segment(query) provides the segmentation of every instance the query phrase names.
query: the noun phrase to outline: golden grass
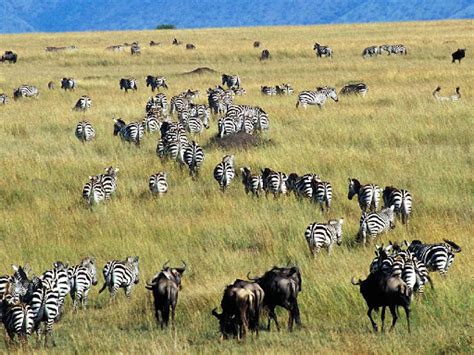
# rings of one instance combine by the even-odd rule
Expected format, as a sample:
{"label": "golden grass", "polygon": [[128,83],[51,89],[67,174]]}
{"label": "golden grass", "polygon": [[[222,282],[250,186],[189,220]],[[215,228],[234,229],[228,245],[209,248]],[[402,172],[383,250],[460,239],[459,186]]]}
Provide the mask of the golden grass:
{"label": "golden grass", "polygon": [[[0,35],[1,48],[14,50],[20,56],[17,65],[0,65],[0,89],[11,96],[13,88],[25,83],[40,87],[40,99],[12,101],[0,109],[0,233],[1,273],[10,272],[10,264],[29,262],[38,275],[57,259],[76,263],[85,255],[95,255],[100,265],[113,258],[139,254],[142,281],[152,276],[168,258],[175,264],[184,258],[188,263],[177,312],[177,332],[159,330],[154,321],[150,296],[139,283],[129,304],[121,293],[116,307],[108,305],[108,295],[91,290],[89,311],[73,316],[68,299],[66,317],[55,327],[59,352],[188,352],[349,353],[427,353],[472,352],[473,316],[472,240],[472,167],[474,66],[469,53],[461,65],[450,63],[450,53],[459,47],[474,48],[473,21],[295,27],[14,35]],[[428,242],[451,238],[464,247],[445,279],[433,274],[436,290],[427,287],[425,299],[414,301],[412,335],[406,333],[404,315],[393,334],[377,335],[370,332],[365,305],[357,289],[350,284],[351,276],[366,276],[373,249],[354,246],[360,212],[356,202],[347,200],[347,177],[410,189],[415,199],[410,231],[400,226],[382,240],[421,239]],[[199,102],[205,102],[205,90],[219,83],[221,72],[239,74],[248,95],[236,98],[236,102],[261,106],[269,113],[271,127],[268,136],[274,144],[245,151],[206,150],[206,158],[199,181],[193,181],[173,163],[164,164],[154,155],[158,136],[146,136],[140,149],[125,144],[111,134],[113,114],[130,121],[142,118],[149,93],[143,82],[147,73],[167,76],[171,95],[189,88],[202,90]],[[218,341],[217,322],[209,312],[219,304],[223,286],[248,272],[260,273],[276,264],[286,264],[289,259],[299,264],[304,277],[300,302],[304,328],[293,332],[263,332],[257,340],[251,337],[244,343]],[[329,258],[323,250],[317,260],[311,259],[303,234],[308,223],[327,220],[315,206],[288,197],[277,200],[246,196],[238,178],[224,196],[211,176],[214,167],[225,153],[235,153],[237,166],[270,167],[287,172],[316,172],[332,183],[334,191],[332,217],[345,216],[344,242]],[[341,88],[346,82],[361,80],[369,85],[368,97],[341,97],[339,103],[328,102],[324,108],[295,109],[296,97],[261,97],[259,87],[289,82],[299,91],[325,85]],[[111,202],[89,211],[81,202],[81,190],[89,175],[98,173],[111,164],[120,168],[118,193]],[[408,55],[362,59],[360,54],[367,45],[402,42],[408,46]],[[169,171],[169,194],[158,200],[148,196],[147,176],[161,170]],[[74,136],[75,123],[84,118],[92,121],[97,133],[96,141],[83,145]],[[138,40],[143,45],[141,57],[105,51],[105,46]],[[438,104],[430,94],[438,84],[446,95],[461,85],[462,101],[455,104]],[[47,83],[53,79],[57,84],[64,75],[78,79],[77,92],[47,91]],[[118,79],[130,75],[139,78],[139,91],[127,95],[119,90]],[[84,115],[70,110],[82,93],[91,96],[94,107]],[[311,47],[316,40],[333,48],[334,59],[316,59]],[[73,44],[80,48],[77,52],[46,54],[43,47]],[[204,65],[219,71],[214,75],[179,75]],[[211,129],[196,139],[204,147],[217,130],[215,117]],[[197,46],[194,52],[170,45],[174,37]],[[270,49],[272,60],[260,63],[257,56],[264,47]],[[163,47],[147,47],[150,40],[164,42]],[[261,40],[263,48],[252,49],[253,40]],[[286,313],[279,312],[281,323],[286,322]]]}

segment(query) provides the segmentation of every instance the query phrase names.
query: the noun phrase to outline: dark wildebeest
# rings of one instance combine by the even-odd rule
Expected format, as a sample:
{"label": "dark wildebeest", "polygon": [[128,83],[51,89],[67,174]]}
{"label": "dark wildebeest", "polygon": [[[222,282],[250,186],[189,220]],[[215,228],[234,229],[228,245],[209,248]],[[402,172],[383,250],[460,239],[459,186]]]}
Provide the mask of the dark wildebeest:
{"label": "dark wildebeest", "polygon": [[179,45],[183,42],[180,41],[179,42],[177,38],[174,38],[172,42],[173,45]]}
{"label": "dark wildebeest", "polygon": [[261,43],[259,42],[261,41],[256,41],[253,43],[253,47],[255,48],[259,48]]}
{"label": "dark wildebeest", "polygon": [[270,57],[270,53],[268,49],[264,49],[261,54],[260,59],[260,61],[269,59]]}
{"label": "dark wildebeest", "polygon": [[466,49],[465,48],[463,49],[456,49],[458,50],[452,53],[452,63],[455,63],[456,59],[460,63],[463,58],[465,57],[465,53]]}
{"label": "dark wildebeest", "polygon": [[392,317],[392,325],[390,331],[394,327],[398,318],[397,311],[398,305],[404,308],[407,318],[408,333],[410,330],[410,318],[409,320],[411,295],[412,291],[401,278],[389,276],[383,270],[379,270],[370,274],[365,281],[360,280],[356,282],[354,276],[351,281],[353,285],[360,285],[360,292],[366,301],[368,308],[367,314],[376,333],[378,329],[376,322],[372,319],[372,310],[382,307],[381,317],[382,325],[382,331],[384,331],[385,309],[389,307]]}
{"label": "dark wildebeest", "polygon": [[251,278],[248,274],[248,278],[255,281],[263,290],[265,295],[264,300],[264,304],[269,310],[268,330],[270,330],[270,325],[271,319],[273,319],[278,330],[280,329],[275,312],[276,306],[280,306],[288,310],[289,314],[288,324],[288,328],[291,332],[295,321],[297,325],[301,325],[299,309],[297,299],[298,293],[301,292],[302,281],[301,274],[298,267],[294,266],[295,267],[282,267],[284,268],[274,267],[259,278]]}
{"label": "dark wildebeest", "polygon": [[55,88],[55,83],[52,81],[51,80],[48,84],[48,89],[50,90],[54,90]]}
{"label": "dark wildebeest", "polygon": [[149,42],[149,45],[152,46],[160,46],[163,44],[160,42],[154,42],[153,40]]}
{"label": "dark wildebeest", "polygon": [[9,61],[7,62],[11,63],[16,63],[17,61],[17,54],[12,52],[13,51],[5,51],[5,52],[0,59],[1,62]]}
{"label": "dark wildebeest", "polygon": [[186,44],[186,48],[187,50],[191,50],[196,49],[196,46],[194,44],[188,43],[190,44]]}
{"label": "dark wildebeest", "polygon": [[75,79],[71,78],[63,78],[61,81],[61,89],[64,89],[65,91],[69,90],[73,91],[77,87],[77,83]]}
{"label": "dark wildebeest", "polygon": [[[178,293],[181,287],[181,282],[182,276],[187,267],[183,260],[183,267],[179,268],[172,268],[167,266],[168,262],[164,264],[161,271],[154,276],[151,282],[147,282],[145,287],[153,292],[155,313],[156,320],[161,324],[161,328],[167,327],[169,322],[170,310],[171,308],[171,319],[173,329],[174,327],[174,323],[175,311],[178,299]],[[160,319],[160,312],[161,314],[161,322]]]}

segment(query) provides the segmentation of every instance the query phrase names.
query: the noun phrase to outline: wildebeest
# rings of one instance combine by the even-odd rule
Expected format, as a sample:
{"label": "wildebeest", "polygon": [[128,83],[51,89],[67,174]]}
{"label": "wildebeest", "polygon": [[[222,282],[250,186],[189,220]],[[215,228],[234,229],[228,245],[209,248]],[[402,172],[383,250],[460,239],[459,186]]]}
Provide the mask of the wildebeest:
{"label": "wildebeest", "polygon": [[130,48],[131,52],[131,55],[140,55],[141,53],[141,49],[138,43],[139,42],[133,42]]}
{"label": "wildebeest", "polygon": [[264,49],[261,54],[260,59],[260,61],[269,59],[270,57],[270,53],[268,49]]}
{"label": "wildebeest", "polygon": [[72,91],[77,87],[77,83],[75,79],[71,78],[63,78],[61,81],[61,89],[64,89],[65,91],[70,90]]}
{"label": "wildebeest", "polygon": [[7,61],[10,63],[16,63],[17,61],[17,54],[11,51],[5,51],[5,53],[1,56],[0,61],[0,62],[4,62]]}
{"label": "wildebeest", "polygon": [[48,82],[48,89],[50,90],[54,90],[55,88],[55,83],[53,81],[49,81],[51,82]]}
{"label": "wildebeest", "polygon": [[[154,276],[151,282],[147,282],[145,287],[149,290],[153,292],[155,315],[157,322],[161,323],[161,328],[167,327],[169,322],[170,310],[171,308],[171,317],[172,327],[174,327],[174,323],[175,311],[178,299],[178,293],[181,287],[181,282],[182,276],[186,269],[186,264],[183,260],[183,266],[180,268],[172,268],[166,265],[169,263],[167,262],[162,266],[162,270]],[[161,314],[161,322],[160,319],[160,312]]]}
{"label": "wildebeest", "polygon": [[196,46],[194,44],[190,43],[188,43],[187,45],[186,43],[186,48],[187,50],[191,50],[196,49]]}
{"label": "wildebeest", "polygon": [[176,38],[174,38],[172,42],[172,45],[181,45],[182,42],[180,41]]}
{"label": "wildebeest", "polygon": [[372,310],[382,307],[381,317],[382,323],[382,331],[384,330],[385,310],[388,306],[392,315],[392,325],[390,331],[394,327],[398,318],[397,311],[398,305],[404,308],[407,318],[408,333],[410,330],[410,304],[412,291],[401,278],[386,275],[381,269],[370,274],[365,281],[360,280],[356,282],[354,276],[351,281],[353,285],[360,285],[360,292],[366,301],[368,308],[367,314],[376,333],[378,329],[376,322],[372,319]]}
{"label": "wildebeest", "polygon": [[167,83],[166,82],[166,78],[162,76],[156,76],[148,75],[146,78],[146,86],[149,87],[150,85],[153,92],[161,87],[168,89]]}
{"label": "wildebeest", "polygon": [[463,49],[457,49],[457,51],[453,52],[452,55],[452,63],[455,63],[456,59],[460,63],[463,58],[465,57],[465,53],[466,49],[465,48]]}
{"label": "wildebeest", "polygon": [[268,329],[269,331],[271,319],[273,319],[278,330],[280,329],[275,312],[276,306],[280,306],[288,310],[289,314],[288,324],[288,328],[291,332],[295,321],[297,325],[301,325],[300,314],[297,299],[299,293],[302,289],[302,280],[300,271],[298,267],[295,266],[291,267],[274,267],[262,276],[257,278],[252,278],[248,275],[249,279],[254,281],[264,290],[264,306],[269,310]]}
{"label": "wildebeest", "polygon": [[122,78],[119,83],[120,87],[120,90],[125,90],[125,92],[128,92],[128,90],[136,91],[138,89],[137,86],[137,80],[134,78]]}

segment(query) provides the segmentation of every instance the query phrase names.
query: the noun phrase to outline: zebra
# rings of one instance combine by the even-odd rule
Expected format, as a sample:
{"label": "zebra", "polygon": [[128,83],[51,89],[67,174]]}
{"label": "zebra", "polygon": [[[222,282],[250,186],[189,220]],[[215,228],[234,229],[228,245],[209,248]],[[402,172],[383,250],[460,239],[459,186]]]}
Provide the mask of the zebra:
{"label": "zebra", "polygon": [[340,93],[341,95],[358,94],[362,96],[366,95],[368,91],[368,87],[365,83],[359,82],[361,83],[349,84],[345,85],[341,90]]}
{"label": "zebra", "polygon": [[124,261],[112,260],[106,263],[103,269],[103,274],[105,282],[101,289],[99,291],[101,294],[107,287],[111,295],[111,299],[114,299],[119,288],[124,288],[127,298],[131,298],[131,292],[134,286],[139,283],[139,256],[128,256]]}
{"label": "zebra", "polygon": [[439,96],[439,92],[441,91],[441,87],[440,86],[436,86],[438,87],[432,93],[435,99],[439,101],[444,102],[448,101],[455,102],[459,101],[461,97],[460,88],[461,87],[456,87],[456,93],[453,95],[447,97],[445,96]]}
{"label": "zebra", "polygon": [[406,55],[407,53],[407,51],[406,46],[405,46],[401,44],[396,44],[398,45],[384,45],[380,46],[381,51],[382,50],[384,50],[389,54],[387,55],[395,54],[399,54]]}
{"label": "zebra", "polygon": [[61,89],[64,89],[65,91],[70,90],[72,91],[76,89],[77,85],[77,83],[75,79],[71,78],[63,78],[61,81]]}
{"label": "zebra", "polygon": [[131,49],[131,53],[132,57],[134,55],[140,55],[141,53],[141,49],[138,43],[139,42],[134,42],[133,44],[132,42]]}
{"label": "zebra", "polygon": [[392,206],[383,209],[379,212],[362,212],[360,222],[360,226],[358,234],[358,238],[361,239],[363,245],[365,245],[367,241],[367,235],[373,239],[374,239],[379,235],[392,229],[395,228],[394,219],[394,206]]}
{"label": "zebra", "polygon": [[209,129],[208,115],[203,116],[201,120],[196,111],[194,116],[191,110],[185,110],[178,114],[179,120],[189,133],[202,133],[204,129]]}
{"label": "zebra", "polygon": [[4,93],[0,93],[0,105],[4,105],[8,103],[8,95]]}
{"label": "zebra", "polygon": [[313,178],[312,182],[313,192],[312,197],[314,201],[319,203],[322,213],[324,210],[324,205],[326,208],[327,213],[331,207],[332,197],[332,187],[330,183],[325,181],[321,181],[318,179]]}
{"label": "zebra", "polygon": [[229,135],[234,134],[240,131],[241,125],[238,124],[233,117],[227,116],[224,117],[219,119],[218,122],[218,136],[222,138],[225,136]]}
{"label": "zebra", "polygon": [[132,122],[127,124],[120,118],[117,119],[113,118],[114,122],[114,133],[113,131],[114,136],[120,135],[121,139],[130,143],[134,142],[136,146],[139,146],[145,130],[142,122]]}
{"label": "zebra", "polygon": [[301,104],[305,109],[307,105],[318,105],[320,110],[328,98],[332,98],[335,102],[339,102],[335,88],[325,87],[319,88],[315,91],[303,91],[299,93],[298,98],[296,105],[297,109]]}
{"label": "zebra", "polygon": [[241,88],[233,88],[232,90],[234,94],[238,96],[242,96],[246,94],[246,90],[244,88],[240,87]]}
{"label": "zebra", "polygon": [[266,168],[262,170],[261,169],[263,185],[263,189],[265,192],[266,196],[268,196],[268,193],[272,193],[276,197],[282,194],[287,194],[287,187],[286,185],[287,177],[285,173],[279,172],[274,171],[268,168]]}
{"label": "zebra", "polygon": [[0,301],[0,312],[2,315],[1,319],[11,340],[14,341],[17,334],[21,343],[28,343],[28,338],[32,333],[34,325],[34,314],[29,304],[13,302],[7,297]]}
{"label": "zebra", "polygon": [[240,78],[240,77],[236,75],[231,75],[223,74],[222,77],[222,85],[228,85],[226,86],[230,89],[236,88],[240,88],[240,83],[241,85]]}
{"label": "zebra", "polygon": [[93,257],[86,257],[77,265],[68,268],[68,275],[70,282],[70,295],[73,302],[73,310],[76,311],[80,301],[83,310],[87,308],[88,296],[91,286],[96,286],[98,282],[97,277],[96,259]]}
{"label": "zebra", "polygon": [[125,90],[126,94],[128,91],[129,90],[135,91],[138,89],[137,85],[137,81],[135,78],[131,77],[129,78],[121,78],[119,82],[120,88],[120,90]]}
{"label": "zebra", "polygon": [[89,96],[85,95],[84,95],[80,97],[73,108],[73,110],[77,111],[81,111],[85,112],[85,111],[89,110],[92,104],[92,101]]}
{"label": "zebra", "polygon": [[160,129],[161,136],[157,146],[156,153],[161,158],[168,156],[173,160],[177,160],[180,164],[184,163],[184,151],[188,144],[189,143],[187,138],[186,133],[184,126],[180,123],[171,123],[164,121]]}
{"label": "zebra", "polygon": [[234,178],[235,176],[234,159],[234,155],[225,155],[220,163],[215,167],[213,172],[214,178],[219,184],[221,191],[224,193]]}
{"label": "zebra", "polygon": [[381,54],[381,48],[378,46],[372,46],[365,48],[362,53],[362,56],[364,59],[369,56],[369,57],[376,56],[380,54]]}
{"label": "zebra", "polygon": [[153,115],[149,114],[143,119],[142,124],[142,125],[147,133],[152,133],[158,131],[160,131],[159,130],[161,126],[161,122]]}
{"label": "zebra", "polygon": [[381,189],[380,189],[378,185],[372,184],[361,185],[361,184],[357,179],[353,178],[348,178],[349,185],[348,186],[348,199],[352,200],[353,196],[356,195],[358,196],[358,202],[361,209],[364,212],[368,210],[372,211],[376,211],[378,207],[378,202]]}
{"label": "zebra", "polygon": [[5,295],[9,294],[14,302],[18,302],[24,297],[27,292],[28,286],[29,285],[28,274],[31,270],[29,264],[24,265],[23,267],[15,265],[12,265],[14,272],[13,276],[8,275],[0,276],[0,300],[4,298]]}
{"label": "zebra", "polygon": [[382,194],[385,208],[394,205],[394,210],[396,214],[401,218],[402,224],[408,224],[409,217],[411,213],[412,207],[412,198],[411,193],[407,190],[394,188],[393,186],[386,186]]}
{"label": "zebra", "polygon": [[269,129],[269,121],[267,113],[262,109],[260,107],[256,107],[256,112],[252,117],[252,123],[254,127],[255,130],[264,131]]}
{"label": "zebra", "polygon": [[80,121],[77,125],[75,131],[75,136],[82,142],[90,141],[95,138],[95,131],[92,125],[89,121]]}
{"label": "zebra", "polygon": [[160,114],[161,115],[165,115],[168,107],[167,99],[166,95],[162,93],[157,93],[154,97],[150,97],[147,102],[146,105],[145,109],[147,113],[151,112],[155,112],[157,110]]}
{"label": "zebra", "polygon": [[311,253],[315,258],[321,249],[321,248],[325,248],[328,250],[328,254],[330,254],[332,250],[334,244],[341,245],[342,243],[342,226],[344,221],[343,217],[338,220],[329,220],[327,224],[317,223],[313,223],[308,226],[305,232],[305,238],[308,244]]}
{"label": "zebra", "polygon": [[176,111],[178,113],[179,113],[183,111],[187,108],[190,103],[190,99],[187,95],[186,92],[184,92],[172,97],[170,101],[170,112],[171,114]]}
{"label": "zebra", "polygon": [[240,169],[240,170],[242,174],[242,182],[244,186],[247,195],[250,191],[254,196],[259,197],[259,194],[262,192],[263,188],[263,183],[262,176],[257,174],[252,174],[250,168],[248,167],[244,167]]}
{"label": "zebra", "polygon": [[444,243],[430,244],[424,244],[418,240],[413,240],[407,249],[414,253],[417,258],[424,263],[429,271],[435,271],[439,272],[441,276],[445,276],[454,260],[455,253],[461,252],[461,247],[449,240],[443,239]]}
{"label": "zebra", "polygon": [[103,188],[102,184],[97,176],[89,176],[89,182],[86,183],[83,188],[82,195],[83,199],[91,206],[99,203],[105,200],[106,193]]}
{"label": "zebra", "polygon": [[320,176],[316,174],[307,174],[300,176],[295,173],[290,173],[286,181],[287,191],[293,191],[296,196],[300,198],[306,198],[311,199],[313,196],[313,180],[320,181]]}
{"label": "zebra", "polygon": [[287,83],[282,83],[284,84],[278,85],[275,87],[277,96],[278,95],[289,95],[293,94],[294,90],[291,85]]}
{"label": "zebra", "polygon": [[277,91],[275,87],[267,86],[261,86],[261,92],[263,95],[272,96],[277,95]]}
{"label": "zebra", "polygon": [[327,57],[332,58],[333,54],[333,52],[331,48],[327,46],[322,46],[317,41],[314,45],[313,50],[315,50],[316,56],[319,57],[323,57],[323,56]]}
{"label": "zebra", "polygon": [[184,162],[188,167],[190,171],[190,176],[194,178],[198,175],[200,167],[203,163],[205,156],[204,152],[202,148],[199,144],[193,141],[184,150],[183,158]]}
{"label": "zebra", "polygon": [[150,86],[153,93],[157,88],[159,90],[160,87],[162,87],[166,89],[168,89],[167,83],[166,82],[166,78],[163,76],[157,76],[155,77],[151,75],[148,75],[146,78],[146,86],[148,87]]}
{"label": "zebra", "polygon": [[117,174],[119,171],[119,169],[112,166],[104,168],[106,174],[102,174],[96,175],[97,180],[102,186],[102,188],[105,194],[105,199],[110,199],[111,195],[116,192],[117,184]]}
{"label": "zebra", "polygon": [[208,104],[213,113],[215,114],[221,113],[222,114],[226,112],[227,106],[232,105],[235,94],[233,90],[224,90],[222,87],[218,86],[214,89],[209,88],[207,91],[208,97]]}
{"label": "zebra", "polygon": [[167,193],[168,189],[167,177],[167,173],[165,172],[159,172],[149,177],[149,188],[152,194],[156,194],[160,196],[161,195]]}
{"label": "zebra", "polygon": [[48,82],[47,86],[49,90],[54,90],[55,88],[55,83],[53,81],[49,81],[51,82]]}
{"label": "zebra", "polygon": [[58,305],[59,311],[56,319],[59,319],[64,310],[63,311],[66,296],[70,291],[70,285],[68,273],[68,265],[60,261],[56,261],[58,262],[53,263],[53,268],[43,273],[40,279],[43,282],[47,281],[47,282],[51,283],[52,287],[58,289]]}
{"label": "zebra", "polygon": [[20,98],[31,97],[38,97],[39,95],[39,91],[36,86],[28,85],[21,85],[13,91],[13,96],[14,100],[16,100]]}

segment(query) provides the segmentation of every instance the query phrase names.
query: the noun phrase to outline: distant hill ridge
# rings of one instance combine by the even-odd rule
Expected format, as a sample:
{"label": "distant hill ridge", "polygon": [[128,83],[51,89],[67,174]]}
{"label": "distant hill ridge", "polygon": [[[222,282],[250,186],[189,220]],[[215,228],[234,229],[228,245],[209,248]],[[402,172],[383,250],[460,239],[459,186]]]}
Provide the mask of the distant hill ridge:
{"label": "distant hill ridge", "polygon": [[179,28],[228,27],[282,25],[295,25],[405,21],[474,18],[474,4],[472,0],[299,0],[211,0],[185,0],[181,1],[171,0],[76,0],[72,1],[50,0],[3,0],[0,5],[0,33],[81,31],[92,30],[131,30],[152,29],[161,24],[171,24]]}

